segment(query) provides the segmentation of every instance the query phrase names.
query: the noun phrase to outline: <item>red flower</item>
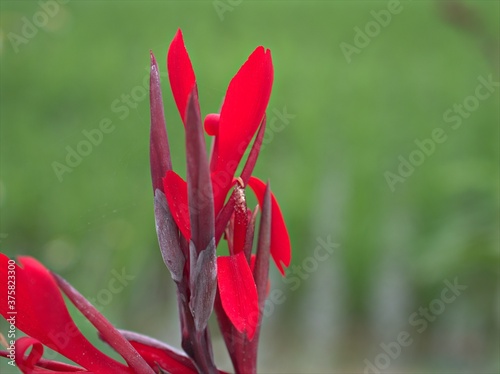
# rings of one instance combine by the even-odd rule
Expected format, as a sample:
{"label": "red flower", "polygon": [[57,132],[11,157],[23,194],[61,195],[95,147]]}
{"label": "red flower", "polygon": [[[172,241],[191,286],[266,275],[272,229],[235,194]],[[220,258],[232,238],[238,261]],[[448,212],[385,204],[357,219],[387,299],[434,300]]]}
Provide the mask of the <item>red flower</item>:
{"label": "red flower", "polygon": [[[153,374],[161,368],[171,373],[179,373],[192,374],[197,372],[194,366],[186,356],[180,354],[166,345],[139,335],[118,331],[81,295],[64,280],[48,270],[32,257],[19,257],[18,261],[22,266],[17,265],[4,254],[0,254],[0,276],[2,287],[0,291],[0,314],[13,326],[28,335],[8,342],[12,347],[7,351],[0,351],[0,355],[12,359],[23,373],[63,373],[71,372],[84,373],[119,374],[148,373]],[[104,354],[85,338],[73,321],[66,307],[60,290],[62,290],[81,312],[97,329],[101,338],[123,357],[125,365]],[[70,365],[42,358],[44,346],[52,349],[81,366]]]}
{"label": "red flower", "polygon": [[[290,241],[281,210],[274,196],[264,182],[251,176],[259,153],[266,126],[265,113],[272,89],[273,71],[271,52],[261,47],[257,47],[230,82],[219,114],[208,114],[204,121],[204,129],[213,139],[209,161],[206,156],[205,144],[194,71],[179,29],[171,44],[166,58],[172,92],[186,132],[187,164],[187,183],[172,168],[166,132],[156,60],[152,57],[151,101],[151,166],[156,205],[161,206],[162,221],[168,226],[169,237],[156,216],[160,246],[165,262],[178,286],[181,305],[187,297],[195,321],[198,314],[209,315],[210,301],[202,307],[185,289],[185,284],[192,294],[201,286],[208,290],[206,299],[211,300],[214,282],[205,279],[201,285],[199,276],[203,268],[209,274],[217,274],[218,294],[216,305],[220,323],[223,335],[243,334],[245,340],[252,341],[257,330],[268,285],[268,261],[271,254],[281,274],[291,261]],[[246,206],[245,191],[247,185],[254,192],[262,209],[267,213],[262,218],[256,257],[254,257],[255,267],[251,268],[255,215]],[[218,257],[216,267],[213,259],[211,242],[216,246],[225,232],[231,255]],[[234,175],[251,141],[255,137],[253,144],[240,176]],[[176,238],[172,220],[181,235]],[[228,346],[234,343],[231,339],[225,339]],[[207,323],[204,318],[199,324],[204,327]],[[161,203],[164,194],[168,204]],[[234,185],[234,190],[226,202],[227,197]],[[231,333],[231,325],[237,331]],[[188,313],[186,319],[192,318]]]}
{"label": "red flower", "polygon": [[[214,212],[216,219],[221,211],[229,191],[234,184],[235,172],[250,142],[263,122],[272,87],[273,71],[271,52],[259,46],[251,55],[231,81],[227,90],[220,114],[209,114],[205,120],[205,128],[208,134],[214,136],[210,165],[211,178],[214,200]],[[196,89],[195,75],[183,41],[182,34],[179,29],[169,49],[167,63],[171,88],[181,117],[185,123],[187,103],[191,92]],[[185,182],[172,170],[165,176],[163,187],[177,223],[184,236],[189,239],[189,221],[187,211],[188,205]],[[271,253],[280,272],[284,275],[284,268],[289,266],[291,258],[291,250],[290,241],[281,211],[273,194],[273,229],[271,235]],[[257,144],[254,158],[247,161],[250,170],[240,176],[245,186],[249,185],[255,192],[261,205],[265,185],[261,180],[250,176],[260,149],[261,138]],[[217,222],[218,227],[228,222]]]}

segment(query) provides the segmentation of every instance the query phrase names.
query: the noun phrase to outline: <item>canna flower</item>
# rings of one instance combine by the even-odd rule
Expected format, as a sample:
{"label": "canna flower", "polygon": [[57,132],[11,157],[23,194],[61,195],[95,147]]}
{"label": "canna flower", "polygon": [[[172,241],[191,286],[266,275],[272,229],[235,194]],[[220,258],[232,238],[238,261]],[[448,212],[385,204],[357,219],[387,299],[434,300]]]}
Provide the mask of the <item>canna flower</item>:
{"label": "canna flower", "polygon": [[[271,52],[259,46],[250,56],[229,84],[220,113],[207,115],[203,124],[207,134],[214,137],[210,160],[210,176],[213,190],[214,216],[218,217],[221,212],[228,193],[235,182],[235,172],[251,140],[260,128],[253,153],[246,163],[246,168],[240,176],[244,189],[248,184],[262,205],[266,185],[259,178],[250,177],[257,159],[265,129],[265,111],[269,101],[273,79],[273,70]],[[167,63],[171,88],[180,116],[186,125],[186,108],[191,91],[196,90],[195,75],[185,47],[180,29],[171,44],[168,54]],[[271,242],[271,254],[280,272],[284,275],[284,267],[289,266],[291,258],[290,241],[281,211],[273,194],[271,194],[273,207]],[[169,205],[174,207],[174,218],[186,240],[190,237],[189,218],[187,214],[187,201],[176,196],[175,192],[186,190],[185,182],[175,172],[169,171],[164,178],[164,185]],[[227,222],[227,217],[221,216],[216,230],[218,237]],[[186,197],[187,193],[180,196]]]}
{"label": "canna flower", "polygon": [[[151,166],[158,237],[164,260],[178,286],[181,320],[186,325],[195,324],[199,334],[204,335],[207,321],[214,303],[221,328],[236,367],[244,354],[241,349],[233,355],[236,345],[246,346],[235,341],[253,342],[262,315],[261,311],[267,294],[268,282],[268,262],[271,255],[280,272],[284,275],[284,268],[289,266],[291,258],[290,240],[281,210],[268,185],[251,175],[258,157],[266,125],[265,113],[272,89],[273,71],[271,52],[261,47],[256,48],[231,81],[226,92],[220,113],[208,114],[202,125],[195,74],[183,40],[182,33],[179,29],[170,46],[167,57],[167,66],[170,84],[177,108],[185,128],[187,160],[187,181],[173,171],[166,132],[158,70],[155,58],[151,54]],[[247,186],[254,193],[263,211],[256,254],[252,254],[253,241],[257,209],[253,213],[246,205]],[[215,248],[223,236],[228,241],[230,255],[215,257]],[[182,328],[186,352],[192,351],[193,336],[188,335],[189,328]],[[241,173],[235,174],[253,137],[255,139]],[[213,137],[209,159],[207,155],[203,129]]]}
{"label": "canna flower", "polygon": [[[197,372],[189,358],[165,344],[148,337],[130,332],[117,330],[99,311],[61,277],[51,272],[32,257],[18,257],[19,266],[3,254],[0,254],[0,278],[2,282],[0,293],[0,313],[12,326],[24,332],[28,336],[19,338],[15,341],[9,340],[9,350],[0,352],[0,356],[7,357],[25,374],[56,373],[137,374],[151,374],[162,372],[185,374],[193,374]],[[61,290],[77,308],[96,328],[101,339],[113,348],[124,359],[125,365],[106,355],[88,341],[75,324],[66,307]],[[79,365],[77,366],[43,358],[44,347],[50,348]],[[8,284],[15,285],[9,294]]]}

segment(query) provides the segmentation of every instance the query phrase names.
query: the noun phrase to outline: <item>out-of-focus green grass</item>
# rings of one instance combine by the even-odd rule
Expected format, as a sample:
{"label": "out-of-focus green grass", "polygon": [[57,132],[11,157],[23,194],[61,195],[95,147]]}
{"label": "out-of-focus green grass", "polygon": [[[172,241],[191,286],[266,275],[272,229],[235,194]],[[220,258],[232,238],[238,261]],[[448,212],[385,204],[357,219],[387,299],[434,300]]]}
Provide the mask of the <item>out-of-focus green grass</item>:
{"label": "out-of-focus green grass", "polygon": [[[174,290],[157,248],[148,161],[149,107],[146,96],[123,120],[111,104],[147,80],[150,48],[156,55],[162,74],[167,126],[176,170],[184,173],[184,131],[170,93],[164,60],[170,40],[180,26],[196,72],[203,114],[217,111],[229,81],[257,44],[272,49],[276,77],[267,116],[284,109],[294,117],[280,132],[269,132],[255,174],[270,181],[286,218],[293,245],[293,266],[304,266],[313,254],[319,237],[339,244],[335,254],[303,276],[296,291],[272,269],[273,286],[286,292],[286,302],[277,306],[263,328],[262,372],[326,372],[359,371],[382,350],[378,344],[395,340],[400,331],[410,330],[415,341],[392,363],[390,370],[485,372],[498,371],[499,159],[499,87],[455,130],[442,119],[445,112],[474,93],[480,76],[499,80],[499,2],[471,1],[462,3],[471,13],[444,2],[402,2],[403,10],[348,63],[339,46],[343,41],[352,44],[356,27],[363,28],[372,18],[369,11],[387,9],[387,2],[307,1],[291,2],[246,0],[220,19],[211,1],[123,2],[69,2],[15,54],[8,33],[21,34],[22,20],[41,10],[35,1],[1,3],[0,214],[1,249],[9,255],[29,254],[68,279],[88,297],[96,297],[112,276],[111,271],[124,269],[136,278],[102,310],[115,324],[179,344]],[[407,159],[416,148],[415,139],[429,138],[436,127],[443,128],[448,138],[392,193],[383,175],[387,170],[396,174],[400,155]],[[81,131],[96,129],[104,118],[110,118],[115,129],[60,182],[53,171],[52,162],[64,162],[67,146],[74,148],[85,138]],[[457,278],[469,288],[420,334],[407,324],[410,315],[440,296],[444,280]],[[215,334],[217,357],[224,349]],[[288,278],[300,276],[292,267]]]}

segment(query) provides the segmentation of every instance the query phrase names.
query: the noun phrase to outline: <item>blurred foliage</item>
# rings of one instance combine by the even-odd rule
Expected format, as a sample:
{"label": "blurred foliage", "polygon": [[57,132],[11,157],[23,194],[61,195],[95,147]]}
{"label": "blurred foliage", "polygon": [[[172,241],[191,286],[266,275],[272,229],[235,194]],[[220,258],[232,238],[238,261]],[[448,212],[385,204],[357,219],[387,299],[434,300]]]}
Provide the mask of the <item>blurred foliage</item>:
{"label": "blurred foliage", "polygon": [[[170,42],[178,27],[182,28],[198,81],[202,110],[205,115],[218,109],[229,81],[257,44],[272,49],[276,77],[267,116],[284,109],[295,117],[279,131],[269,131],[254,175],[270,180],[283,210],[292,239],[294,266],[304,266],[314,253],[318,238],[339,243],[335,254],[302,278],[297,292],[272,269],[273,287],[284,290],[287,302],[276,306],[263,328],[262,372],[358,372],[382,350],[378,344],[395,340],[399,332],[408,329],[408,316],[440,295],[445,280],[457,279],[469,288],[422,334],[413,334],[416,342],[403,351],[390,370],[485,372],[498,371],[499,328],[499,87],[455,128],[442,116],[474,93],[480,76],[499,82],[499,3],[495,1],[401,2],[402,10],[347,62],[340,43],[354,44],[355,26],[363,29],[374,18],[370,12],[388,8],[389,1],[245,1],[218,16],[215,5],[229,1],[99,2],[70,1],[60,7],[27,43],[13,47],[11,32],[21,36],[24,23],[42,9],[36,1],[1,1],[0,217],[1,249],[9,255],[30,254],[66,278],[85,295],[95,298],[113,275],[110,271],[124,269],[136,278],[106,305],[100,305],[108,317],[119,326],[146,333],[176,345],[180,344],[174,290],[157,248],[148,160],[149,105],[142,86],[148,76],[150,48],[161,65],[168,131],[176,170],[185,170],[183,128],[170,93],[164,60]],[[418,140],[429,139],[435,128],[442,128],[448,137],[392,192],[384,173],[397,173],[401,155],[407,161]],[[68,147],[74,148],[107,117],[114,128],[60,181],[53,169],[53,162],[65,162]],[[122,94],[136,96],[128,113],[122,108]],[[220,339],[215,331],[216,354],[227,362]],[[291,267],[289,278],[298,276]]]}

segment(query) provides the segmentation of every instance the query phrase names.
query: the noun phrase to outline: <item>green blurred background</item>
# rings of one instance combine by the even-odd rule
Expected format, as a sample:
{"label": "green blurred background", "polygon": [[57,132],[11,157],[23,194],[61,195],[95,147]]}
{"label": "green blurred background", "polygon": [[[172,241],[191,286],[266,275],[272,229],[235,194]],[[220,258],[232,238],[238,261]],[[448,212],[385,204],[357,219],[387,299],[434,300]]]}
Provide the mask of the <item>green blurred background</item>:
{"label": "green blurred background", "polygon": [[[283,290],[285,302],[270,304],[263,329],[259,365],[262,373],[362,373],[369,362],[393,373],[499,373],[499,86],[492,85],[489,98],[472,100],[482,77],[499,82],[499,1],[429,1],[401,2],[384,26],[374,26],[374,14],[391,6],[391,1],[223,1],[70,1],[49,11],[36,1],[1,1],[1,96],[0,247],[7,255],[30,254],[66,278],[97,305],[117,326],[145,333],[179,347],[180,340],[174,287],[159,253],[154,225],[148,153],[149,129],[149,104],[142,84],[148,75],[150,48],[156,55],[162,74],[167,126],[176,170],[184,172],[184,131],[170,93],[164,60],[168,46],[180,26],[196,72],[203,114],[217,111],[229,81],[257,44],[272,49],[276,77],[267,117],[286,111],[291,117],[268,131],[255,174],[263,179],[270,178],[288,224],[293,246],[293,263],[286,281],[272,268],[272,288]],[[72,169],[58,178],[52,167],[54,162],[66,163],[67,147],[74,149],[107,117],[114,128]],[[416,140],[430,139],[436,128],[442,128],[447,139],[418,161]],[[409,160],[411,153],[420,165],[390,188],[386,172],[397,174],[402,159]],[[386,363],[382,345],[395,341],[406,330],[412,342]],[[123,269],[134,279],[111,298],[104,297],[110,280]],[[232,370],[215,324],[213,330],[216,360],[225,370]],[[347,44],[355,47],[356,30],[368,27],[373,36],[347,58],[342,49]],[[447,281],[467,286],[454,301],[444,304],[440,298]],[[335,252],[322,261],[315,257],[315,249],[321,240],[335,243]],[[446,112],[465,101],[469,108],[460,120],[446,121]],[[90,325],[74,314],[88,336],[97,341]],[[430,317],[417,316],[421,324],[415,325],[415,313],[431,306]],[[122,95],[134,95],[127,111],[121,108]],[[25,22],[37,22],[42,25],[31,32]],[[10,372],[4,360],[0,362],[1,372]],[[8,326],[2,321],[0,333]]]}

